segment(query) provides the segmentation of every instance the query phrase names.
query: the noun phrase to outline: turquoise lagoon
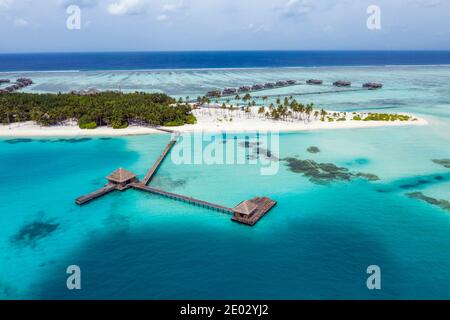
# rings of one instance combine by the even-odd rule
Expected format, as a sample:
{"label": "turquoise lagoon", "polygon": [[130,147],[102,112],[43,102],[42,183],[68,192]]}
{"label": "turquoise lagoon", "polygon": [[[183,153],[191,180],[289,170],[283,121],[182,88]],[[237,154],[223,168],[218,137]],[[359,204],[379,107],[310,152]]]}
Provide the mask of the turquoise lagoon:
{"label": "turquoise lagoon", "polygon": [[[226,215],[156,196],[133,191],[114,193],[83,207],[74,205],[74,198],[103,185],[105,176],[120,166],[143,175],[169,140],[169,135],[160,135],[112,138],[56,138],[4,139],[0,140],[0,260],[0,297],[4,299],[90,299],[118,298],[157,299],[444,299],[450,298],[450,212],[420,200],[407,197],[405,193],[418,192],[437,199],[450,201],[450,169],[433,163],[431,159],[450,159],[450,66],[429,67],[384,67],[156,71],[127,72],[35,73],[29,74],[37,84],[28,91],[56,92],[93,86],[103,89],[121,88],[130,90],[165,91],[175,96],[196,96],[211,88],[289,78],[300,80],[319,78],[328,82],[342,78],[358,84],[368,81],[379,81],[385,84],[384,90],[302,96],[297,99],[328,109],[347,111],[372,110],[413,113],[428,120],[429,126],[417,126],[280,134],[279,158],[294,157],[335,164],[355,172],[373,173],[380,177],[380,181],[370,182],[360,179],[316,185],[301,174],[291,172],[283,160],[276,176],[261,176],[258,165],[176,165],[168,157],[152,183],[157,187],[229,206],[259,195],[268,196],[278,201],[278,205],[253,228],[233,223]],[[82,269],[82,291],[66,290],[66,267],[75,264]],[[382,273],[382,291],[369,291],[366,286],[368,265],[380,265]],[[328,88],[297,86],[274,91],[273,100],[277,94],[296,94]],[[311,154],[305,150],[311,146],[319,146],[321,153]]]}

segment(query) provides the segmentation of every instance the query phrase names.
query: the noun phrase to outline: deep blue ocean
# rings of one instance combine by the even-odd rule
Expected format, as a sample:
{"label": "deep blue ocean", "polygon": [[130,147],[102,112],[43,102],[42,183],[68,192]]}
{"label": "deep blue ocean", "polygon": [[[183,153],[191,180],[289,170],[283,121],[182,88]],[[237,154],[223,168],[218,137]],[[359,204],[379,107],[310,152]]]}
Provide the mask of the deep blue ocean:
{"label": "deep blue ocean", "polygon": [[50,53],[28,54],[0,54],[0,71],[51,71],[74,70],[84,71],[101,70],[138,70],[225,68],[308,67],[333,66],[357,66],[414,65],[429,65],[450,64],[450,51],[236,51],[202,52],[131,52],[87,53]]}

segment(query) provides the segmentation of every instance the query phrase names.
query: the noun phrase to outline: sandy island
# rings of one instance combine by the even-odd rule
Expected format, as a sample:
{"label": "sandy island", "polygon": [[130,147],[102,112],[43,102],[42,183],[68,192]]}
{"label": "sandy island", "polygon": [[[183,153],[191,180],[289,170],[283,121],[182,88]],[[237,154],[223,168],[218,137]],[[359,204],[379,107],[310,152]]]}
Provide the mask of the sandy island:
{"label": "sandy island", "polygon": [[[209,111],[211,110],[200,109],[192,111],[199,121],[194,125],[186,125],[179,127],[165,128],[181,132],[191,132],[195,131],[216,132],[231,132],[235,133],[244,132],[267,131],[292,132],[301,131],[319,130],[352,129],[380,127],[405,126],[420,126],[428,124],[427,120],[411,116],[416,120],[404,121],[360,121],[352,120],[351,114],[348,114],[345,121],[338,121],[330,122],[317,119],[312,119],[308,121],[296,119],[294,120],[273,120],[258,116],[254,114],[249,115],[244,112],[236,112],[233,114],[220,113],[220,110]],[[108,127],[101,127],[92,130],[84,129],[80,129],[74,121],[69,122],[64,125],[48,127],[42,127],[33,122],[16,123],[9,125],[0,125],[0,137],[59,137],[96,136],[117,136],[140,135],[159,134],[163,133],[155,128],[130,125],[127,129],[115,129]]]}

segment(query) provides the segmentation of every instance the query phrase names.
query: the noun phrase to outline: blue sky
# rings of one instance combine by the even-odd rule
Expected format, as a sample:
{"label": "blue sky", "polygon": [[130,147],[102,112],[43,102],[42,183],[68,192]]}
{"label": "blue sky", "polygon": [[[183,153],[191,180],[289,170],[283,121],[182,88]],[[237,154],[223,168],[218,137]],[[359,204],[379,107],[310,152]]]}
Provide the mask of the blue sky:
{"label": "blue sky", "polygon": [[[407,49],[430,50],[450,50],[450,0],[232,0],[17,0],[0,0],[0,53],[19,52],[111,51],[194,50],[357,50],[398,50]],[[81,8],[81,30],[67,30],[66,25],[67,15],[66,8],[73,3]],[[366,25],[368,15],[366,11],[368,6],[375,4],[381,8],[381,30],[369,30]]]}

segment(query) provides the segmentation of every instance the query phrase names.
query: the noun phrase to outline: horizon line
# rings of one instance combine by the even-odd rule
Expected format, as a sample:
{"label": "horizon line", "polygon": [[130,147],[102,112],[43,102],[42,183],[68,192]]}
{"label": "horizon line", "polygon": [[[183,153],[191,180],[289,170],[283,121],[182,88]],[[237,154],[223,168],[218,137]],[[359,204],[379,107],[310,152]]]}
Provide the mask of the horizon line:
{"label": "horizon line", "polygon": [[232,53],[247,52],[315,52],[394,52],[427,52],[446,53],[450,53],[450,49],[378,49],[253,49],[242,49],[220,50],[207,49],[203,50],[120,50],[116,51],[112,50],[100,51],[93,50],[81,51],[40,51],[18,52],[0,52],[0,55],[41,54],[74,54],[97,53],[209,53],[207,52],[215,53],[219,52],[224,53],[228,52]]}

